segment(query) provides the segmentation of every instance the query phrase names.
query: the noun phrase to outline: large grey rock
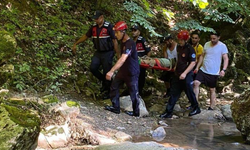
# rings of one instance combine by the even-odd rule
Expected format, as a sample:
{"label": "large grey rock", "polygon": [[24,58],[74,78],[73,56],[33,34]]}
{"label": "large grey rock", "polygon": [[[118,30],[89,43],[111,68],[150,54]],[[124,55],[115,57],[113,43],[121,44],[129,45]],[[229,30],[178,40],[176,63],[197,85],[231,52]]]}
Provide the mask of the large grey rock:
{"label": "large grey rock", "polygon": [[233,119],[235,123],[237,128],[241,133],[244,139],[247,143],[250,143],[250,109],[249,111],[250,105],[250,88],[244,92],[239,98],[234,99],[234,101],[231,105],[231,107]]}
{"label": "large grey rock", "polygon": [[221,111],[216,110],[210,111],[212,110],[201,110],[201,113],[190,117],[197,120],[216,121],[214,122],[218,121],[224,121],[226,120]]}
{"label": "large grey rock", "polygon": [[166,134],[165,129],[163,127],[159,127],[153,131],[151,131],[152,136],[154,140],[159,141],[161,141],[165,138]]}
{"label": "large grey rock", "polygon": [[[124,97],[120,97],[120,107],[125,110],[127,111],[131,111],[133,110],[132,107],[132,102],[130,98],[130,96],[122,96]],[[148,116],[149,113],[148,112],[145,104],[142,98],[140,96],[140,106],[139,104],[140,112],[140,117]]]}
{"label": "large grey rock", "polygon": [[232,116],[232,112],[230,107],[232,106],[228,104],[223,106],[222,105],[221,110],[223,115],[227,120],[232,121],[233,120]]}

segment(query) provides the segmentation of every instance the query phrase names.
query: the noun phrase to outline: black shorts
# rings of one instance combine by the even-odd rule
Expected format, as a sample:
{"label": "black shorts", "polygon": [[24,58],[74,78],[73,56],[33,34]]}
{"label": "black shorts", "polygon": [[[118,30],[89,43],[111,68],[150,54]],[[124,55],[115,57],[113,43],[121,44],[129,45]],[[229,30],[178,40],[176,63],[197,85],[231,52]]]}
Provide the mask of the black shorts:
{"label": "black shorts", "polygon": [[196,76],[195,80],[197,80],[206,86],[210,88],[215,88],[217,83],[218,77],[220,76],[216,75],[212,75],[204,73],[202,70],[199,70]]}

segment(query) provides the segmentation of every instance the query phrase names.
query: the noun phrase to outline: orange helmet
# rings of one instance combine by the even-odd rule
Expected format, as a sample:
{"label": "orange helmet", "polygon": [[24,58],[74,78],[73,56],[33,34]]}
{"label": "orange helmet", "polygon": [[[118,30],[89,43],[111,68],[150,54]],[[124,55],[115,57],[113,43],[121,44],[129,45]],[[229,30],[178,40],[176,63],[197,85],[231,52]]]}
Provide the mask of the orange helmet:
{"label": "orange helmet", "polygon": [[177,39],[188,40],[189,36],[189,32],[186,30],[181,30],[178,34],[177,36],[179,38]]}
{"label": "orange helmet", "polygon": [[128,27],[125,21],[120,21],[116,23],[113,29],[113,30],[118,31],[126,30]]}

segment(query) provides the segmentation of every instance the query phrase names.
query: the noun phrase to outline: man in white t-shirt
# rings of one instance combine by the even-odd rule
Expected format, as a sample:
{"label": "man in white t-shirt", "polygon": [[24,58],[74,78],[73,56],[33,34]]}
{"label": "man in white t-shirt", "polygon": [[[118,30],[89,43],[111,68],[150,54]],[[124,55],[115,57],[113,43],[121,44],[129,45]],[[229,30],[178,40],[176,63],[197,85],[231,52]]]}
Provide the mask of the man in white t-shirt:
{"label": "man in white t-shirt", "polygon": [[[210,107],[207,109],[212,111],[216,104],[216,94],[215,89],[218,77],[224,77],[226,70],[227,69],[229,60],[228,55],[228,50],[226,45],[220,41],[220,35],[217,31],[216,33],[211,33],[210,36],[210,41],[206,43],[205,42],[203,54],[200,57],[197,65],[195,70],[193,71],[198,71],[197,75],[194,82],[194,92],[196,96],[197,100],[198,99],[199,91],[199,87],[201,83],[205,84],[206,86],[210,88]],[[223,58],[223,67],[221,70],[221,64]],[[201,66],[200,71],[198,68]]]}
{"label": "man in white t-shirt", "polygon": [[[176,51],[177,44],[174,40],[172,36],[170,35],[172,34],[168,34],[163,40],[164,44],[163,51],[164,58],[171,59],[176,59],[175,62],[177,59],[177,49]],[[167,90],[165,95],[162,97],[167,98],[170,96],[170,81],[174,75],[174,72],[168,71],[164,71],[160,78],[160,79],[164,81],[166,87],[166,91]]]}

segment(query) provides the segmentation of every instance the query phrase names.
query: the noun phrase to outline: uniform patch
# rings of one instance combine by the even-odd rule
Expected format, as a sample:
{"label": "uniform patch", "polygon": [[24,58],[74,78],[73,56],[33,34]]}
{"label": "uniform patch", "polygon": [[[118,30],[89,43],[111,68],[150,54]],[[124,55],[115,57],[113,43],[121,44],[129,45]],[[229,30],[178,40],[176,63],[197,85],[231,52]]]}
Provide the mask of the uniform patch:
{"label": "uniform patch", "polygon": [[191,57],[194,58],[197,56],[194,54],[193,53]]}
{"label": "uniform patch", "polygon": [[126,54],[130,54],[131,50],[130,49],[126,49],[125,52]]}

